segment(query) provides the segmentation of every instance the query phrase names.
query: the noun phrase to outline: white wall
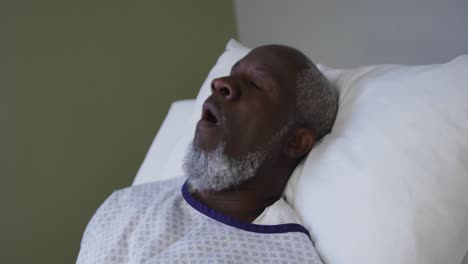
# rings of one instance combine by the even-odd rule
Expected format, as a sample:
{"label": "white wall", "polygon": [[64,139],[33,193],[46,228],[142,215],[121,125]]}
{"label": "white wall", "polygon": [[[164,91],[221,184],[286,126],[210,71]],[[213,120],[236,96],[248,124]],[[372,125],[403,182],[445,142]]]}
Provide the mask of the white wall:
{"label": "white wall", "polygon": [[235,9],[240,41],[251,47],[269,43],[279,43],[294,46],[302,50],[316,62],[336,67],[345,67],[377,63],[423,64],[444,62],[458,55],[468,53],[468,0],[312,0],[235,0]]}

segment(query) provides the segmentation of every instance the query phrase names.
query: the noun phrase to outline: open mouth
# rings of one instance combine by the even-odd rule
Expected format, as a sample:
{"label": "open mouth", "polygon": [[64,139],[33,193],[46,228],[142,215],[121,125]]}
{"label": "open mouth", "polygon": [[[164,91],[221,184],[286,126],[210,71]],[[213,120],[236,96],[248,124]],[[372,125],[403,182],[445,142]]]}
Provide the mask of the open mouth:
{"label": "open mouth", "polygon": [[202,115],[202,119],[213,124],[218,124],[219,122],[218,118],[216,117],[210,109],[204,109]]}

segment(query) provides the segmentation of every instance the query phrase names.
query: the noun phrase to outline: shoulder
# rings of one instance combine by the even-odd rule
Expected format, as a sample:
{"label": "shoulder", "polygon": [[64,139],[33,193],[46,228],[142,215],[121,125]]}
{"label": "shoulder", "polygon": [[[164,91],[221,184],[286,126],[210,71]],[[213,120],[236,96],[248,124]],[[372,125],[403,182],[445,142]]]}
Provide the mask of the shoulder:
{"label": "shoulder", "polygon": [[113,225],[120,225],[121,223],[131,221],[131,219],[136,218],[147,210],[151,206],[156,204],[160,205],[166,201],[170,202],[171,198],[177,199],[175,198],[182,195],[180,190],[186,178],[181,177],[168,180],[148,183],[124,188],[113,192],[100,206],[94,214],[87,226],[84,235],[84,240],[87,236],[91,236],[102,231],[102,229],[110,229],[114,228]]}
{"label": "shoulder", "polygon": [[159,206],[164,203],[170,205],[175,199],[181,199],[181,188],[185,180],[183,177],[169,180],[149,183],[133,186],[114,191],[101,205],[90,220],[86,228],[81,241],[79,254],[77,263],[92,263],[87,261],[91,259],[93,264],[100,261],[94,261],[102,255],[113,254],[107,251],[114,248],[108,245],[114,245],[125,240],[122,236],[129,236],[140,223],[144,221],[143,217],[151,210],[154,210],[154,206]]}
{"label": "shoulder", "polygon": [[140,207],[141,206],[150,203],[154,202],[154,200],[162,200],[169,195],[179,194],[182,186],[185,181],[185,177],[178,177],[172,179],[161,181],[151,182],[133,186],[128,187],[114,191],[108,199],[112,202],[117,202],[121,203]]}
{"label": "shoulder", "polygon": [[273,204],[265,209],[262,214],[253,222],[257,224],[270,225],[275,225],[289,223],[293,223],[303,225],[301,220],[294,209],[282,198],[281,198]]}

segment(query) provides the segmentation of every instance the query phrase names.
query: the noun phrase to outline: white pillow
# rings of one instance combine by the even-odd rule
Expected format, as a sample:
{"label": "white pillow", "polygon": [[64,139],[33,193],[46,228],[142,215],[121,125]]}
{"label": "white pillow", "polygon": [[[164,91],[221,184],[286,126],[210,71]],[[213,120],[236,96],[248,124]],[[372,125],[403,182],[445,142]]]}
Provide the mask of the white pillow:
{"label": "white pillow", "polygon": [[[319,66],[332,83],[340,89],[340,107],[334,130],[315,146],[305,162],[295,170],[285,191],[287,200],[295,207],[312,236],[318,251],[326,263],[461,263],[468,246],[468,199],[464,193],[468,188],[468,110],[466,102],[468,98],[468,56],[462,56],[446,64],[422,66],[382,65],[345,70],[335,70]],[[202,103],[210,93],[209,84],[213,78],[228,74],[231,66],[250,50],[231,40],[206,80],[198,94],[193,116],[187,124],[183,138],[175,146],[165,171],[168,178],[183,174],[182,161],[187,144],[192,140],[196,122],[200,117]]]}
{"label": "white pillow", "polygon": [[[445,64],[421,66],[383,65],[340,71],[330,71],[329,79],[340,89],[340,108],[333,131],[309,155],[293,189],[295,194],[292,202],[315,241],[317,249],[326,263],[461,263],[468,246],[468,116],[468,56],[464,55]],[[328,76],[328,71],[323,67],[324,74]]]}
{"label": "white pillow", "polygon": [[165,169],[167,165],[168,153],[172,153],[173,146],[177,144],[181,139],[184,136],[187,117],[191,118],[196,100],[192,99],[193,100],[182,100],[172,103],[166,117],[161,125],[159,130],[149,149],[145,158],[133,182],[133,185],[141,184],[143,183],[170,178],[170,175],[166,175],[162,173]]}

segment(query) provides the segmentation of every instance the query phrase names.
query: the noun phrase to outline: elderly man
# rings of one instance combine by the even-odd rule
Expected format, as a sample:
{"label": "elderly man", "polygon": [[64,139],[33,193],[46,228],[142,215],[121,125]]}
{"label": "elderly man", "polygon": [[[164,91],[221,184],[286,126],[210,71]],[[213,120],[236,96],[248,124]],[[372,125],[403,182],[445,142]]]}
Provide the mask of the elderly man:
{"label": "elderly man", "polygon": [[311,61],[299,51],[290,47],[278,45],[269,45],[256,48],[234,65],[229,76],[214,79],[211,84],[212,95],[204,102],[202,116],[196,127],[195,135],[186,155],[184,166],[187,177],[131,187],[114,192],[101,206],[90,221],[84,234],[77,263],[313,263],[321,263],[307,231],[294,211],[281,197],[289,177],[294,169],[313,147],[315,143],[331,130],[337,111],[337,93]]}

